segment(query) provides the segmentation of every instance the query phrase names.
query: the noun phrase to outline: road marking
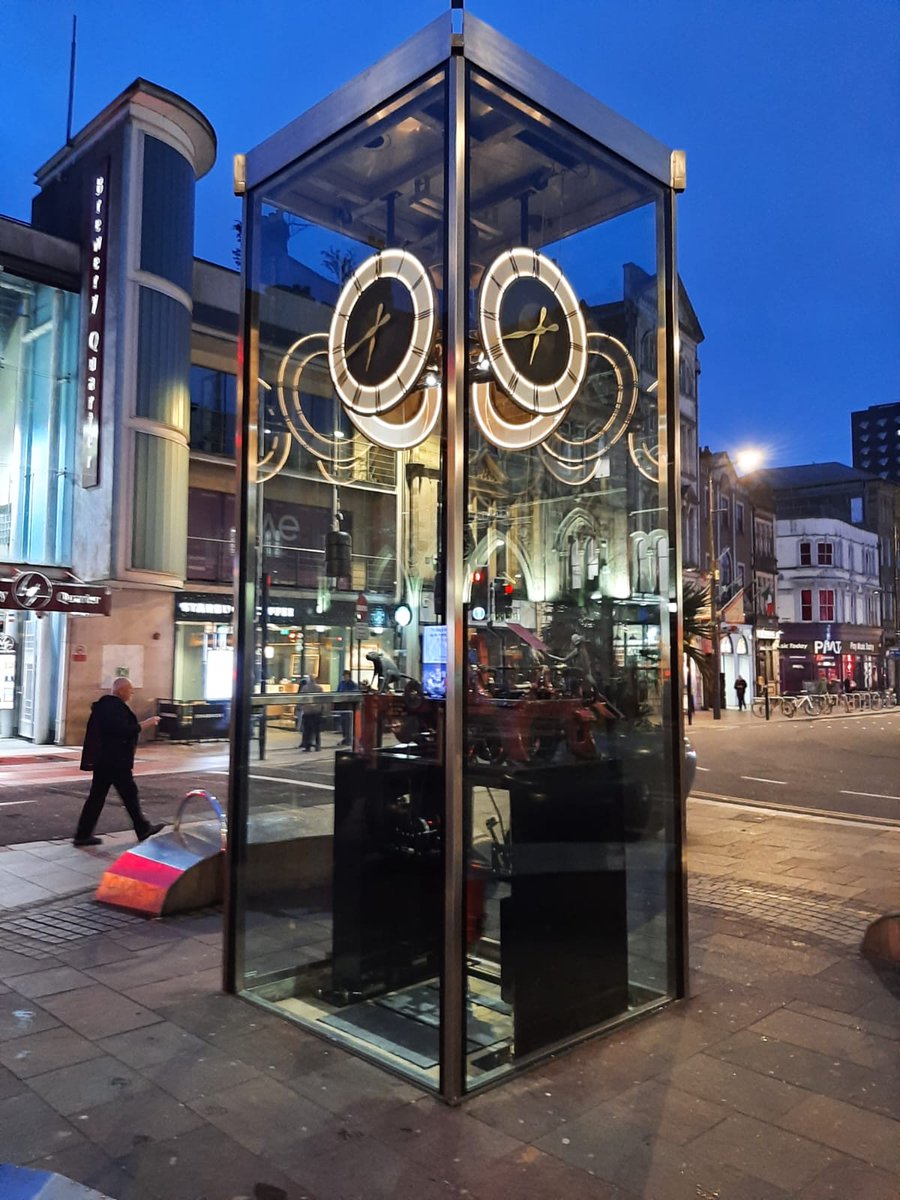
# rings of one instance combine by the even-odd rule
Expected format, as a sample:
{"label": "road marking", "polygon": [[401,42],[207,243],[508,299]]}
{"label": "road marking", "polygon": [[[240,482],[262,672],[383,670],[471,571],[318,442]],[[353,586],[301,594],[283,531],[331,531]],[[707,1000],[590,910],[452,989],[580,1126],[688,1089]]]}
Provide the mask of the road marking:
{"label": "road marking", "polygon": [[704,767],[700,765],[696,766],[696,770],[706,772],[710,772],[711,768]]}
{"label": "road marking", "polygon": [[861,824],[878,828],[891,830],[900,829],[900,820],[891,818],[871,818],[847,812],[792,806],[713,793],[691,792],[689,799],[710,804],[724,804],[772,812],[785,817],[818,821],[832,821],[836,823],[855,825]]}
{"label": "road marking", "polygon": [[900,800],[900,796],[888,795],[873,793],[845,790],[841,790],[841,794],[864,797],[880,798],[892,800]]}
{"label": "road marking", "polygon": [[0,802],[0,807],[10,807],[38,803],[34,800],[19,800],[21,801],[7,802]]}
{"label": "road marking", "polygon": [[781,781],[759,777],[755,777],[741,776],[741,778],[747,781],[756,781],[783,786],[787,786],[786,781]]}
{"label": "road marking", "polygon": [[[247,777],[254,780],[276,782],[293,786],[301,787],[305,787],[332,792],[333,786],[313,782],[296,780],[279,777],[271,777],[252,774]],[[215,775],[228,775],[228,772],[216,770],[204,773]]]}

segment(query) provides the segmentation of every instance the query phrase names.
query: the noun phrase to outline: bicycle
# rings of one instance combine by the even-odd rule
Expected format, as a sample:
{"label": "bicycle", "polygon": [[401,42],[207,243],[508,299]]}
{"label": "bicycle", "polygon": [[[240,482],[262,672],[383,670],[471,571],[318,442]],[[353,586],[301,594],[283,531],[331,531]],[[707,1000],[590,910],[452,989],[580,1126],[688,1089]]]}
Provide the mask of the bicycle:
{"label": "bicycle", "polygon": [[796,696],[784,697],[782,701],[782,709],[786,717],[793,718],[798,711],[803,710],[810,716],[820,716],[823,710],[821,705],[816,703],[817,697],[806,694]]}

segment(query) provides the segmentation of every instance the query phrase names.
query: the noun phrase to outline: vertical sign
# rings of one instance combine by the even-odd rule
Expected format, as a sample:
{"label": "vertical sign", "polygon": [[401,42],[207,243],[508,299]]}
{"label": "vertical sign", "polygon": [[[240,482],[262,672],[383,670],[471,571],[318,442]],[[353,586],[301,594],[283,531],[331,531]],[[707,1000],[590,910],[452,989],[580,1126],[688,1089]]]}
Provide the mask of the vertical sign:
{"label": "vertical sign", "polygon": [[108,175],[108,158],[91,177],[90,218],[87,244],[89,259],[88,284],[88,302],[85,337],[86,345],[82,411],[82,448],[81,485],[86,488],[97,486],[99,482],[99,454],[103,360],[105,328],[105,284],[107,253]]}

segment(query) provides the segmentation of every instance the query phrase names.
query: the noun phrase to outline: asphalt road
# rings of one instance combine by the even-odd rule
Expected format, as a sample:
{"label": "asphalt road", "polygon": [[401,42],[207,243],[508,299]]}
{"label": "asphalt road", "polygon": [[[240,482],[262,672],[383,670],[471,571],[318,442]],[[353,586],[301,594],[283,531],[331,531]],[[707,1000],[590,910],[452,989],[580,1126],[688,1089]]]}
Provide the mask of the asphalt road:
{"label": "asphalt road", "polygon": [[[729,712],[720,724],[703,717],[689,732],[699,756],[694,796],[900,822],[900,708],[870,714],[825,718],[763,721],[748,713],[742,717]],[[0,845],[71,837],[90,779],[73,768],[59,770],[53,781],[33,777],[47,768],[23,766],[16,774],[16,784],[0,786]],[[305,806],[329,802],[333,770],[333,751],[330,747],[317,754],[303,755],[291,750],[273,750],[264,762],[254,762],[251,771],[253,805]],[[204,769],[142,774],[137,777],[144,809],[151,821],[171,821],[186,790],[203,787],[227,803],[226,761],[222,754],[221,769]],[[131,828],[116,794],[111,791],[98,828],[99,834]]]}
{"label": "asphalt road", "polygon": [[689,734],[698,752],[698,770],[692,794],[702,797],[728,798],[792,808],[900,822],[900,708],[868,714],[766,721],[749,714],[729,714],[720,722],[696,721]]}

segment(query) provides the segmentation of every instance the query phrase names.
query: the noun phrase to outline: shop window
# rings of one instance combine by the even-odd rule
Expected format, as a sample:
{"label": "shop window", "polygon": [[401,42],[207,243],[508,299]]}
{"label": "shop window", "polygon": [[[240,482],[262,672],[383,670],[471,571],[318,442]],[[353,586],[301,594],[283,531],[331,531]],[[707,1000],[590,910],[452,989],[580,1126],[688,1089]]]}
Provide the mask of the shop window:
{"label": "shop window", "polygon": [[835,605],[834,598],[835,592],[831,589],[824,589],[819,591],[819,621],[824,622],[833,622],[835,619]]}
{"label": "shop window", "polygon": [[833,544],[829,542],[819,542],[817,546],[817,565],[833,565],[834,559],[834,551]]}
{"label": "shop window", "polygon": [[812,621],[812,591],[809,589],[803,589],[800,594],[801,598],[801,621]]}
{"label": "shop window", "polygon": [[187,579],[209,582],[228,583],[232,581],[234,546],[234,498],[231,494],[208,489],[190,488],[188,507]]}
{"label": "shop window", "polygon": [[811,565],[812,560],[811,555],[811,542],[800,542],[799,546],[800,558],[800,565],[803,566]]}

